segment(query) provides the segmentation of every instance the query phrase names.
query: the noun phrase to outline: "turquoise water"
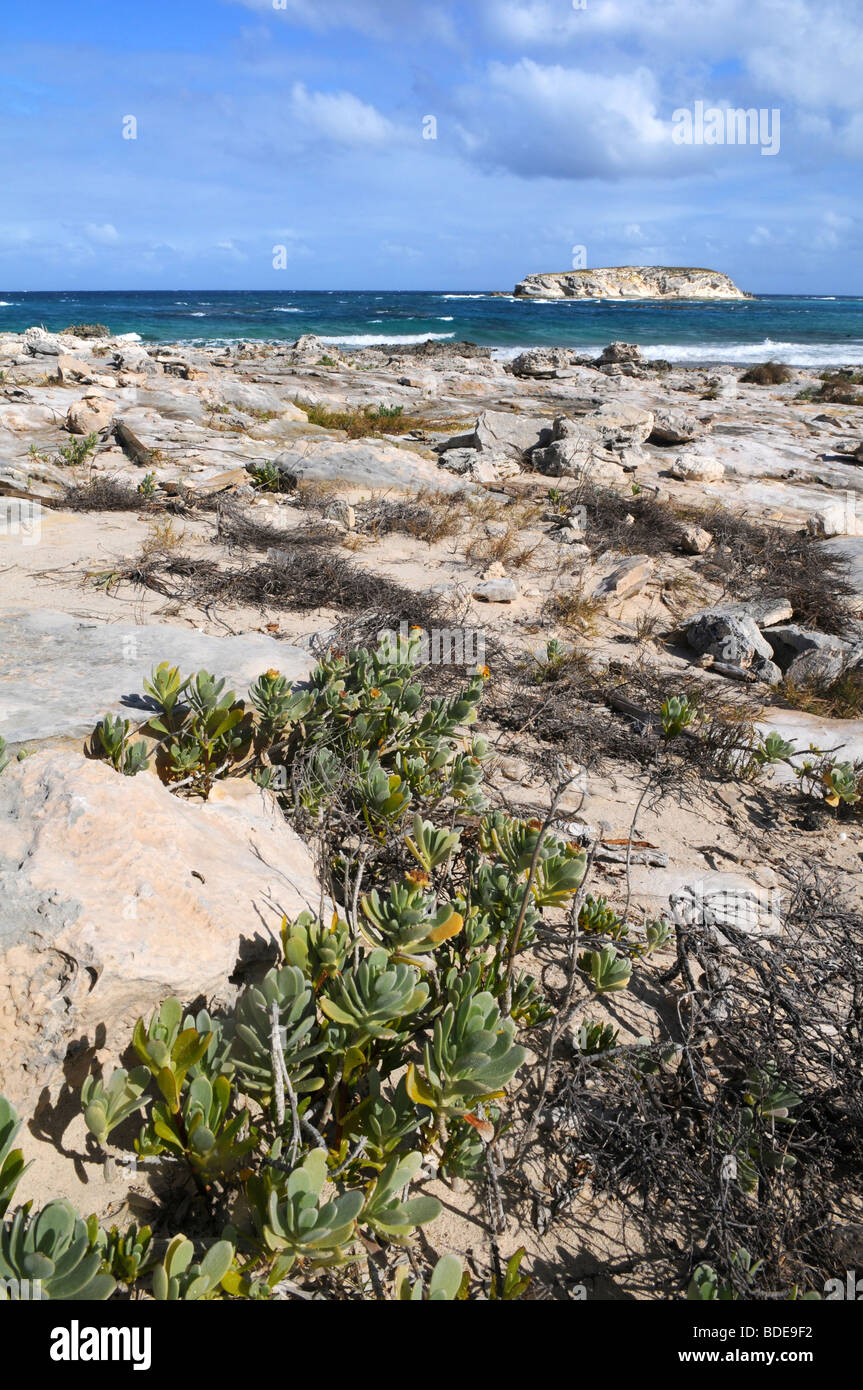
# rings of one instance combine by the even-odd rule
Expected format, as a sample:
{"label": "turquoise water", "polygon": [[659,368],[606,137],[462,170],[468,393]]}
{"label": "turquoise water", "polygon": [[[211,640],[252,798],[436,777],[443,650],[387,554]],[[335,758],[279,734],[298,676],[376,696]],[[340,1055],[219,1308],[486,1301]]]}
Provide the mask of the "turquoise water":
{"label": "turquoise water", "polygon": [[317,333],[327,343],[344,348],[420,342],[430,337],[445,340],[466,340],[496,348],[504,358],[529,345],[560,345],[592,352],[615,339],[638,343],[650,355],[678,362],[757,362],[769,357],[801,365],[863,364],[863,298],[767,296],[740,302],[543,302],[498,298],[483,292],[221,292],[217,291],[17,292],[0,290],[0,330],[19,332],[36,323],[55,331],[77,322],[103,322],[116,334],[136,334],[144,341],[232,342],[239,339],[292,340],[304,333]]}

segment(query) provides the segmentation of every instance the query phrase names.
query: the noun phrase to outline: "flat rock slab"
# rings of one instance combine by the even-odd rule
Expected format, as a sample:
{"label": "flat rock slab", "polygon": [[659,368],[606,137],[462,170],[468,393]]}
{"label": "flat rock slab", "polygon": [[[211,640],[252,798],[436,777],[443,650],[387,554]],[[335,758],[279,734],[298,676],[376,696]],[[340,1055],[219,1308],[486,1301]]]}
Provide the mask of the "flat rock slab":
{"label": "flat rock slab", "polygon": [[0,617],[0,733],[10,745],[60,737],[86,737],[108,710],[140,723],[146,716],[148,704],[142,683],[161,660],[179,666],[184,677],[203,668],[219,677],[226,676],[228,687],[244,698],[250,685],[267,669],[279,669],[291,682],[305,679],[315,662],[308,652],[263,634],[221,637],[167,625],[101,624],[56,612],[12,612]]}
{"label": "flat rock slab", "polygon": [[313,440],[281,453],[273,460],[280,471],[305,481],[340,482],[374,491],[390,488],[413,490],[428,488],[441,491],[462,491],[467,485],[444,470],[435,462],[409,450],[366,440],[319,441]]}

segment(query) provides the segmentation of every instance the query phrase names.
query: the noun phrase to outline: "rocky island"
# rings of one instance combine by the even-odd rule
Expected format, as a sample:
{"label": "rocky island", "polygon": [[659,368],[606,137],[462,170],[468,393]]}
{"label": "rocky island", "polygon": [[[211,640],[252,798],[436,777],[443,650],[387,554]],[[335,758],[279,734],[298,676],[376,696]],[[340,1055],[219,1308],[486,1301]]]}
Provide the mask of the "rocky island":
{"label": "rocky island", "polygon": [[729,277],[723,273],[703,268],[652,266],[625,266],[574,270],[563,272],[531,275],[515,286],[514,293],[519,298],[556,299],[650,299],[744,300],[753,297],[737,287]]}

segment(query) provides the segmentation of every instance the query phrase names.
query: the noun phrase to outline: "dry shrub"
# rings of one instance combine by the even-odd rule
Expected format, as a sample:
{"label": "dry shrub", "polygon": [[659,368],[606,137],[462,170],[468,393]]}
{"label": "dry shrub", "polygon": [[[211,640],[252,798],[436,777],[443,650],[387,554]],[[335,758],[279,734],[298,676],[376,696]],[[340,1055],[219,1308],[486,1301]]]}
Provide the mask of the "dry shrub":
{"label": "dry shrub", "polygon": [[785,364],[772,361],[756,365],[746,371],[739,379],[742,383],[764,385],[786,384],[791,378],[792,374],[790,370]]}
{"label": "dry shrub", "polygon": [[134,489],[112,477],[94,478],[89,484],[68,488],[61,501],[45,504],[66,510],[87,512],[92,511],[144,511],[153,505]]}

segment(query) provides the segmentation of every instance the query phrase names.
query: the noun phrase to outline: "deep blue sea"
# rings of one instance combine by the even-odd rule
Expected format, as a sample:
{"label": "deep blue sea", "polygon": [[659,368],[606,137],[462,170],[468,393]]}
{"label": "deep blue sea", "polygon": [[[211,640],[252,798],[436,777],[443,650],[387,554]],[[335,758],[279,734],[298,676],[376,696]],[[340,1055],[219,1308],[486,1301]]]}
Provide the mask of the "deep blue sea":
{"label": "deep blue sea", "polygon": [[103,322],[116,334],[136,334],[145,342],[225,343],[245,339],[289,341],[304,333],[317,333],[327,344],[347,348],[379,344],[410,344],[433,338],[468,341],[493,347],[502,358],[533,345],[560,345],[592,352],[615,339],[638,343],[648,355],[680,363],[757,362],[769,357],[800,365],[863,364],[863,298],[832,296],[764,296],[740,302],[674,302],[527,301],[480,292],[213,291],[17,292],[0,290],[0,330],[19,332],[36,323],[54,332],[77,322]]}

